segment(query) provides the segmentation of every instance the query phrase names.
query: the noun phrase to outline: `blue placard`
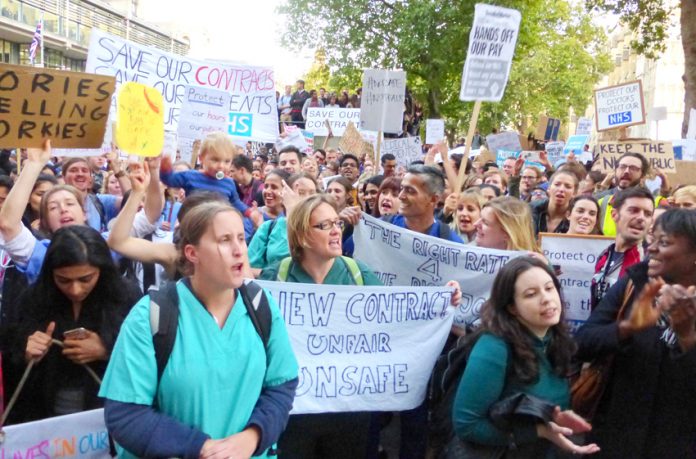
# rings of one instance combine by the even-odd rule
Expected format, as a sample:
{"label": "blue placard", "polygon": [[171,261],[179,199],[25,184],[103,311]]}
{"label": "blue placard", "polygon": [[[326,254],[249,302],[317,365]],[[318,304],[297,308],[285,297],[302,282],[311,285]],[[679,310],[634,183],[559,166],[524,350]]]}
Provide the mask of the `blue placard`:
{"label": "blue placard", "polygon": [[229,115],[228,134],[232,136],[249,137],[251,136],[252,132],[253,115],[249,113],[244,113],[230,112]]}
{"label": "blue placard", "polygon": [[573,151],[577,155],[581,154],[584,150],[584,146],[588,143],[590,135],[574,135],[569,137],[565,145],[563,152],[566,155]]}
{"label": "blue placard", "polygon": [[608,124],[611,126],[619,124],[631,123],[632,119],[632,114],[630,110],[625,112],[616,113],[608,116]]}

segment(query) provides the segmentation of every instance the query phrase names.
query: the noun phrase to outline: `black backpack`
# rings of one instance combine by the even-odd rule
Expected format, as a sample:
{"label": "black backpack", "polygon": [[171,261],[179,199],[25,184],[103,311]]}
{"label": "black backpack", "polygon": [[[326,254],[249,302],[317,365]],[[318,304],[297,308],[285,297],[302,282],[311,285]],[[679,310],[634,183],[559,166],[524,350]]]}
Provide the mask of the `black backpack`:
{"label": "black backpack", "polygon": [[[175,342],[179,315],[179,300],[175,282],[168,282],[158,289],[149,290],[150,300],[150,322],[157,366],[157,377],[158,385],[170,356]],[[253,281],[245,281],[238,290],[242,297],[245,306],[255,328],[266,349],[270,338],[272,318],[267,296],[261,287]]]}
{"label": "black backpack", "polygon": [[446,353],[439,356],[433,369],[429,386],[429,404],[428,443],[434,449],[435,457],[439,457],[454,435],[452,420],[452,408],[457,390],[472,350],[481,333],[475,332],[458,338],[454,347]]}

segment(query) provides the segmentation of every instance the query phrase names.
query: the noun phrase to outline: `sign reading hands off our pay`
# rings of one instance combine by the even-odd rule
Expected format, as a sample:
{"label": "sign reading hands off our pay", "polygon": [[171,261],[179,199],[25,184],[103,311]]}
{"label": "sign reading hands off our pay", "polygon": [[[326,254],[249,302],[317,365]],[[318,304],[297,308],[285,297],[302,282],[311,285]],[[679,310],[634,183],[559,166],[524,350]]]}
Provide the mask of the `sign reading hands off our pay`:
{"label": "sign reading hands off our pay", "polygon": [[65,148],[99,148],[102,144],[112,95],[114,91],[115,81],[113,77],[38,68],[0,64],[0,148],[13,148],[40,147],[44,138],[51,139],[52,147]]}
{"label": "sign reading hands off our pay", "polygon": [[151,157],[157,156],[161,153],[164,143],[163,99],[161,93],[154,89],[139,83],[127,82],[120,87],[118,98],[118,122],[116,132],[116,141],[120,149],[136,155]]}

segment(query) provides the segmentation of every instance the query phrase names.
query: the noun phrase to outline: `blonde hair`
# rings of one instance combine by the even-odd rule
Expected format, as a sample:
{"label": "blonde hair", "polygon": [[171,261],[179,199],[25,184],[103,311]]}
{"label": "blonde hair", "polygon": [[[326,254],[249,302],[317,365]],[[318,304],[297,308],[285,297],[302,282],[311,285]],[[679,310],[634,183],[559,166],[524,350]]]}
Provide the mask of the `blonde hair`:
{"label": "blonde hair", "polygon": [[673,192],[672,197],[673,200],[676,200],[677,198],[684,197],[688,198],[696,202],[696,185],[689,185],[679,188]]}
{"label": "blonde hair", "polygon": [[513,197],[500,197],[487,202],[482,208],[490,208],[494,213],[499,223],[507,235],[507,250],[514,250],[533,251],[538,252],[538,246],[534,234],[532,221],[532,217],[529,204]]}
{"label": "blonde hair", "polygon": [[212,151],[216,152],[226,158],[233,158],[237,153],[236,147],[229,136],[223,132],[218,131],[208,134],[203,140],[200,149],[200,156],[203,156]]}
{"label": "blonde hair", "polygon": [[324,194],[316,194],[303,199],[296,206],[287,218],[287,234],[290,253],[295,262],[299,262],[302,260],[304,249],[308,244],[308,236],[311,230],[311,225],[310,221],[313,213],[321,204],[327,204],[336,210],[336,205],[333,199]]}
{"label": "blonde hair", "polygon": [[197,245],[217,215],[224,212],[235,212],[242,219],[241,214],[227,202],[217,201],[209,201],[197,205],[189,210],[181,222],[179,228],[179,239],[176,244],[178,255],[177,265],[180,272],[185,275],[191,275],[193,270],[192,264],[185,256],[184,250],[187,245]]}
{"label": "blonde hair", "polygon": [[462,201],[469,202],[473,203],[477,205],[479,209],[483,208],[487,201],[486,199],[478,188],[470,188],[458,193],[458,203]]}

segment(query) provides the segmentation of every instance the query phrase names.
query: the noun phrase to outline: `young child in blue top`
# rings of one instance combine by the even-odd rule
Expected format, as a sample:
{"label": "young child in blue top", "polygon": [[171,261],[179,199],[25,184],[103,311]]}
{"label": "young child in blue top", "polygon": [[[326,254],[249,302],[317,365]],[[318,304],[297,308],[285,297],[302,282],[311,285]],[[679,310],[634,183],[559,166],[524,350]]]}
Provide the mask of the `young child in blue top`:
{"label": "young child in blue top", "polygon": [[232,160],[235,154],[235,147],[229,136],[222,132],[214,132],[207,135],[201,144],[200,156],[202,167],[201,171],[193,170],[178,172],[173,172],[170,158],[164,158],[161,163],[160,178],[168,187],[183,188],[188,195],[198,190],[214,191],[226,197],[233,206],[254,223],[254,227],[258,227],[263,221],[262,214],[257,210],[248,206],[242,202],[238,194],[235,183],[229,176]]}

